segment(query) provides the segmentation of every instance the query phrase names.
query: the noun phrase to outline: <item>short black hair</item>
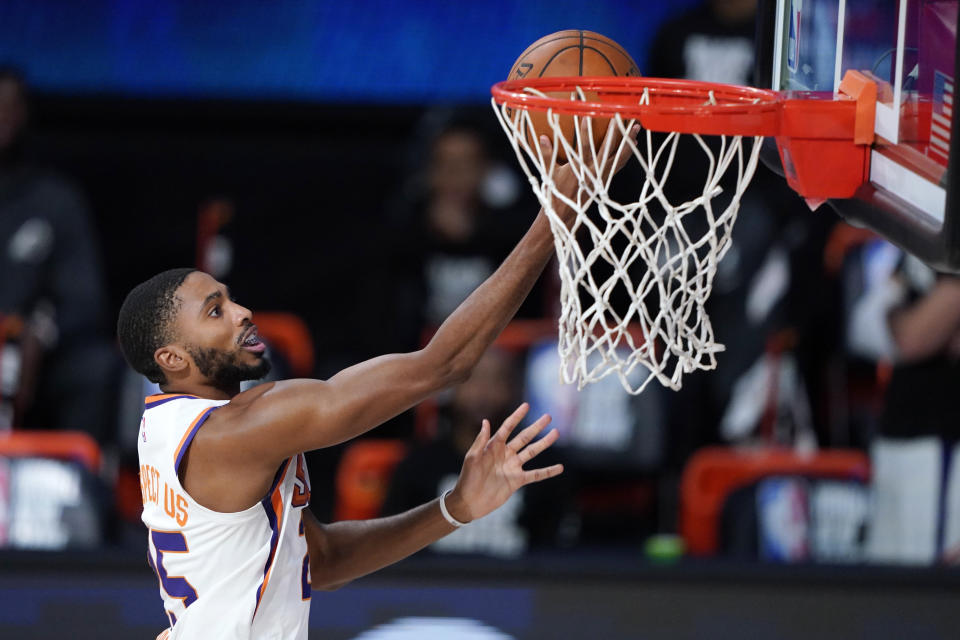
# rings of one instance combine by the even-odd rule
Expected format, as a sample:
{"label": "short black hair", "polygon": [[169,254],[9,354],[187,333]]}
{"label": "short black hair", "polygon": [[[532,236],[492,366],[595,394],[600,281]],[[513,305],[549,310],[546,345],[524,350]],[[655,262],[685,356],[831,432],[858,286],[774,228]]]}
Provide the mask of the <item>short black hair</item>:
{"label": "short black hair", "polygon": [[166,377],[154,358],[154,352],[172,340],[170,325],[179,307],[179,302],[174,294],[187,277],[197,269],[191,268],[178,268],[162,272],[136,286],[127,296],[119,312],[117,330],[121,349],[126,360],[133,369],[155,383],[165,383]]}

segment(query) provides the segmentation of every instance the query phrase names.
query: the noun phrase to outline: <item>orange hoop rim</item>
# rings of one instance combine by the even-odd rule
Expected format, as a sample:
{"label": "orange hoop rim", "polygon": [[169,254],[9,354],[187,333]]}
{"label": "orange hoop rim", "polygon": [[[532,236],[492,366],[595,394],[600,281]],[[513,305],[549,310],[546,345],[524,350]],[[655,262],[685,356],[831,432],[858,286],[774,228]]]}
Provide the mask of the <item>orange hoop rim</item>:
{"label": "orange hoop rim", "polygon": [[[494,103],[516,109],[539,112],[552,111],[557,114],[611,118],[619,114],[623,119],[637,119],[645,129],[662,132],[694,133],[707,135],[774,136],[779,133],[782,98],[776,91],[743,86],[679,79],[613,76],[609,77],[562,77],[523,79],[497,82],[491,89]],[[568,97],[579,88],[592,99],[584,101]],[[564,97],[552,95],[543,96],[530,93],[527,88],[546,94],[562,92],[568,95]],[[639,99],[647,92],[650,104],[639,104]],[[714,104],[708,103],[712,94]]]}

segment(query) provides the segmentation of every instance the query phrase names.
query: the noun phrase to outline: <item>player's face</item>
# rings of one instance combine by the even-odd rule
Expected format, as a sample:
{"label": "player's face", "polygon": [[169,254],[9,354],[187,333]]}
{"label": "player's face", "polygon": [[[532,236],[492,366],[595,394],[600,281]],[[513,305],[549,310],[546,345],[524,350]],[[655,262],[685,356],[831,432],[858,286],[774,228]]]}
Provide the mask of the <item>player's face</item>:
{"label": "player's face", "polygon": [[261,378],[270,371],[270,362],[263,356],[266,346],[259,338],[256,327],[252,322],[252,313],[231,299],[227,288],[206,273],[193,271],[185,280],[176,293],[183,300],[177,318],[178,340],[191,356],[199,372],[208,380],[220,386],[232,386],[242,381]]}

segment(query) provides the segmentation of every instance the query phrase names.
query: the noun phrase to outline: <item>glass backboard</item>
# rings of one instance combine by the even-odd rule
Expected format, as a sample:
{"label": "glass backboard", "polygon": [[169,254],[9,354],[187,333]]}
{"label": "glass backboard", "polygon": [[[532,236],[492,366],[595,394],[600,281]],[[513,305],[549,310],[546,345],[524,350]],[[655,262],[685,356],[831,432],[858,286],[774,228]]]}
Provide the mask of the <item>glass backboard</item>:
{"label": "glass backboard", "polygon": [[[952,140],[958,136],[952,113],[958,49],[956,40],[958,0],[769,0],[761,6],[758,60],[758,86],[793,92],[836,92],[847,69],[866,73],[878,83],[874,141],[869,157],[869,178],[851,199],[829,201],[831,205],[850,222],[870,227],[940,270],[960,272],[960,200],[955,191],[956,176],[951,174]],[[765,163],[779,166],[779,158],[773,153],[764,153]]]}

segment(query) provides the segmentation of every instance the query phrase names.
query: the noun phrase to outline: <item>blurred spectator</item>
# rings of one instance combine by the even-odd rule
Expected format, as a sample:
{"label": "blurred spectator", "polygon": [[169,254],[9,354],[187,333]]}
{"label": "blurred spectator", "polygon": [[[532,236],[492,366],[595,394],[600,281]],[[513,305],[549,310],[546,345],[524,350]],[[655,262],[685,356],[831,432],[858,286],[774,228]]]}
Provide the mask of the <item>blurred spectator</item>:
{"label": "blurred spectator", "polygon": [[[527,353],[524,386],[532,414],[550,413],[553,427],[559,431],[558,447],[584,467],[598,469],[620,468],[631,471],[655,471],[662,465],[665,435],[664,395],[669,392],[657,384],[651,384],[642,394],[634,395],[627,393],[618,377],[610,375],[578,390],[575,385],[562,383],[559,376],[561,364],[556,338],[551,338],[533,344]],[[644,367],[636,367],[627,377],[635,387],[648,375]],[[598,366],[601,357],[594,352],[587,360],[588,368]],[[628,357],[625,348],[622,357]]]}
{"label": "blurred spectator", "polygon": [[390,261],[393,276],[402,280],[396,293],[401,318],[415,326],[418,336],[421,328],[439,325],[502,262],[537,210],[525,200],[522,207],[517,207],[521,194],[519,182],[513,172],[496,162],[491,152],[490,135],[481,121],[464,114],[434,111],[425,116],[414,153],[418,156],[413,163],[423,165],[412,172],[392,213],[393,228],[386,242],[395,258]]}
{"label": "blurred spectator", "polygon": [[[812,215],[785,182],[761,165],[743,197],[730,248],[718,267],[707,309],[718,341],[727,347],[719,356],[717,371],[698,372],[685,379],[683,389],[673,396],[670,412],[671,459],[678,468],[693,450],[712,441],[774,443],[807,447],[816,446],[815,421],[807,389],[818,358],[827,349],[818,343],[833,333],[816,326],[831,298],[822,294],[821,248],[834,217],[822,212]],[[709,0],[664,24],[655,38],[646,75],[751,85],[754,65],[755,0]],[[674,203],[687,200],[702,192],[707,158],[692,136],[682,136],[676,164],[684,170],[672,172],[667,195]],[[693,238],[707,232],[706,222],[692,217],[687,230]],[[725,193],[715,199],[725,206]]]}
{"label": "blurred spectator", "polygon": [[[576,480],[580,546],[633,545],[662,526],[657,520],[659,474],[663,467],[666,435],[665,395],[674,393],[653,382],[639,395],[630,395],[616,375],[610,375],[578,389],[576,385],[563,383],[560,378],[561,361],[556,336],[533,343],[527,351],[524,375],[524,395],[531,405],[531,415],[549,413],[553,418],[551,426],[560,433],[555,448],[566,460],[566,473]],[[626,376],[632,386],[637,387],[648,373],[644,366],[637,366]],[[588,369],[597,366],[602,356],[594,351],[586,360]],[[621,345],[621,357],[626,359],[629,352]],[[555,335],[556,320],[550,320]]]}
{"label": "blurred spectator", "polygon": [[5,358],[6,376],[18,379],[19,394],[33,395],[28,388],[30,368],[39,367],[34,400],[27,399],[27,414],[20,422],[27,427],[84,430],[101,440],[112,434],[106,430],[111,423],[109,385],[118,363],[105,323],[106,300],[97,246],[85,202],[74,187],[54,173],[35,167],[25,159],[25,132],[29,117],[28,87],[18,71],[6,67],[0,70],[0,274],[0,314],[22,320],[17,346],[21,356],[30,354],[30,345],[38,345],[35,360]]}
{"label": "blurred spectator", "polygon": [[[497,425],[509,415],[518,403],[520,376],[513,358],[505,351],[492,347],[482,358],[469,379],[454,389],[449,403],[441,408],[441,424],[437,438],[414,449],[396,468],[383,509],[383,515],[397,513],[435,497],[455,485],[465,455],[476,436],[483,418]],[[571,544],[576,532],[575,520],[571,516],[570,477],[565,473],[548,486],[535,484],[521,488],[503,507],[480,520],[471,523],[430,547],[437,553],[475,553],[506,557],[519,556],[529,548]],[[549,449],[540,455],[544,465],[556,463],[556,453]]]}
{"label": "blurred spectator", "polygon": [[884,241],[878,239],[866,245],[846,267],[856,272],[850,280],[862,283],[859,291],[853,292],[847,326],[847,344],[854,355],[894,363],[877,432],[870,447],[874,501],[868,548],[871,559],[888,562],[931,563],[945,554],[953,562],[960,556],[960,478],[957,453],[960,436],[960,409],[955,396],[960,389],[960,277],[936,274],[932,269]]}
{"label": "blurred spectator", "polygon": [[650,52],[648,76],[673,78],[686,78],[733,84],[748,84],[754,69],[754,37],[757,0],[708,0],[664,24],[657,32]]}

